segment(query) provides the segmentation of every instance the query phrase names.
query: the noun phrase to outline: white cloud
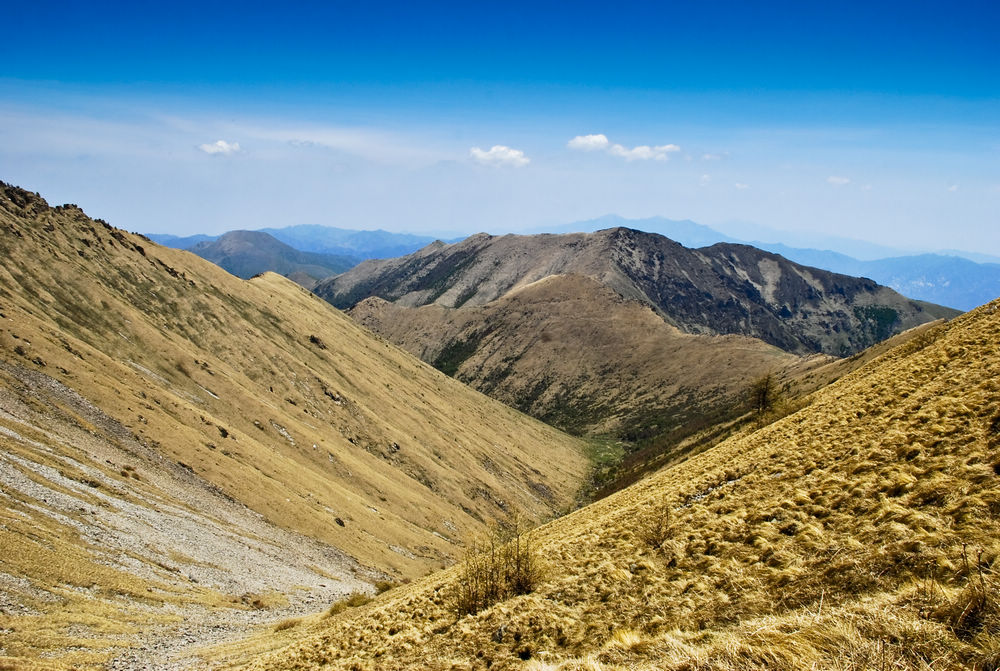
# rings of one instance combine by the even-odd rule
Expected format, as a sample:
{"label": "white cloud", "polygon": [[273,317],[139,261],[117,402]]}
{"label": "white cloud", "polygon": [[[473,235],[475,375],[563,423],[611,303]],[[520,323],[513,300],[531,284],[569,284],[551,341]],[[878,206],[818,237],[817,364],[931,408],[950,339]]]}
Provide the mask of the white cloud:
{"label": "white cloud", "polygon": [[870,184],[866,184],[862,186],[861,185],[861,190],[865,191],[869,191],[872,189],[872,185]]}
{"label": "white cloud", "polygon": [[949,186],[947,190],[950,192],[956,192],[959,190],[959,186],[956,184],[952,184],[954,185]]}
{"label": "white cloud", "polygon": [[675,144],[657,145],[659,146],[640,145],[632,148],[628,148],[620,144],[612,144],[604,134],[591,134],[574,137],[567,143],[567,147],[578,150],[587,151],[603,150],[615,156],[621,157],[628,161],[639,160],[652,160],[663,161],[668,160],[670,154],[681,151],[680,147]]}
{"label": "white cloud", "polygon": [[474,160],[480,163],[488,165],[504,165],[516,167],[523,167],[529,163],[530,159],[525,156],[523,151],[514,149],[501,145],[496,145],[487,151],[477,147],[470,148],[470,154]]}
{"label": "white cloud", "polygon": [[607,137],[603,134],[589,134],[591,135],[577,136],[571,139],[567,144],[568,148],[586,151],[590,151],[607,149],[610,143]]}
{"label": "white cloud", "polygon": [[711,176],[708,174],[704,174],[700,177],[699,181],[700,185],[704,186],[708,185],[711,181]]}
{"label": "white cloud", "polygon": [[216,143],[204,144],[198,146],[198,149],[206,153],[214,155],[227,155],[239,152],[241,149],[239,143],[237,142],[230,143],[223,140],[218,140]]}
{"label": "white cloud", "polygon": [[738,182],[734,184],[735,188],[739,189],[740,190],[744,190],[750,188],[748,184],[739,182]]}
{"label": "white cloud", "polygon": [[702,160],[709,161],[713,161],[720,160],[724,157],[719,154],[708,153],[704,153],[701,157]]}
{"label": "white cloud", "polygon": [[843,186],[851,182],[849,178],[841,176],[830,176],[825,180],[830,184],[836,186]]}
{"label": "white cloud", "polygon": [[652,147],[645,145],[641,145],[630,149],[618,144],[614,144],[609,149],[611,154],[624,158],[628,161],[639,160],[668,160],[670,152],[671,153],[680,151],[680,147],[673,144]]}

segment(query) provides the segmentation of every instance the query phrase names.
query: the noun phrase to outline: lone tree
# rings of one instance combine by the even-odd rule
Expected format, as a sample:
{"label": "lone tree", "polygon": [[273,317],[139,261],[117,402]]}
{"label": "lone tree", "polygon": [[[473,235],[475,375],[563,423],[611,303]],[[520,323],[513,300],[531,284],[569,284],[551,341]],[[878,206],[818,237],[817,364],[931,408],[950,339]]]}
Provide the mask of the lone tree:
{"label": "lone tree", "polygon": [[764,415],[774,407],[778,394],[776,383],[772,374],[768,373],[754,382],[751,386],[749,395],[751,407],[758,417]]}

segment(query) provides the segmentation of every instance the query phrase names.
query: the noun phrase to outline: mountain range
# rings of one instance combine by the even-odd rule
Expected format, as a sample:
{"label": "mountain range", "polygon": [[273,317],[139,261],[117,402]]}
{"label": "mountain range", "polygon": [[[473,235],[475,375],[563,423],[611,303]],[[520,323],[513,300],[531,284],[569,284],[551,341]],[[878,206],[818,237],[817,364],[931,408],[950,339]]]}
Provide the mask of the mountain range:
{"label": "mountain range", "polygon": [[[591,232],[605,228],[620,226],[661,234],[688,247],[697,248],[722,242],[746,244],[779,254],[794,262],[842,274],[870,278],[910,298],[948,306],[965,311],[990,301],[1000,294],[1000,258],[955,250],[916,254],[897,249],[829,236],[799,236],[758,226],[741,228],[749,236],[742,238],[733,237],[689,220],[673,220],[661,217],[628,219],[613,214],[598,218],[566,225],[545,228],[544,232]],[[826,246],[819,248],[803,247],[802,243]],[[791,239],[798,240],[798,244],[786,244]],[[852,251],[858,258],[844,251]]]}
{"label": "mountain range", "polygon": [[958,313],[948,308],[912,301],[877,283],[798,265],[776,255],[747,246],[724,243],[692,250],[657,234],[619,228],[587,234],[474,236],[454,244],[435,243],[405,258],[366,261],[347,272],[320,282],[314,291],[376,333],[480,391],[569,432],[618,442],[618,455],[591,485],[596,492],[607,492],[631,480],[633,475],[719,438],[726,432],[712,429],[738,420],[750,410],[750,391],[760,379],[771,379],[777,394],[793,397],[829,375],[817,372],[835,357],[850,356],[901,331]]}
{"label": "mountain range", "polygon": [[322,253],[301,251],[279,241],[267,233],[256,231],[231,231],[213,240],[201,241],[189,248],[191,252],[214,263],[236,276],[246,279],[268,271],[291,277],[307,288],[311,288],[317,281],[342,272],[356,265],[357,260],[353,257]]}
{"label": "mountain range", "polygon": [[575,274],[592,277],[622,296],[648,305],[668,323],[686,333],[710,335],[738,334],[757,338],[790,352],[803,354],[820,352],[836,356],[850,355],[901,330],[938,318],[955,316],[957,311],[910,300],[872,281],[809,268],[749,246],[724,243],[693,250],[663,236],[622,227],[585,234],[519,236],[478,234],[449,245],[437,242],[409,256],[385,260],[369,260],[316,286],[315,293],[344,310],[373,295],[411,308],[432,303],[452,308],[483,305],[532,282],[557,274]]}
{"label": "mountain range", "polygon": [[[299,251],[350,258],[357,262],[370,258],[389,258],[410,253],[434,241],[435,237],[402,233],[394,233],[382,230],[356,230],[317,225],[294,225],[281,228],[264,228],[254,232],[266,234]],[[169,247],[192,250],[198,243],[211,242],[223,237],[202,234],[183,237],[167,234],[146,234],[149,239]]]}
{"label": "mountain range", "polygon": [[[734,237],[689,220],[673,220],[661,217],[629,219],[613,214],[594,219],[536,229],[533,233],[558,233],[591,232],[607,228],[624,227],[660,234],[691,248],[705,247],[721,242],[750,245],[779,254],[792,261],[838,273],[870,278],[911,298],[968,311],[1000,295],[1000,257],[954,250],[916,254],[898,249],[830,236],[806,236],[777,231],[761,226],[741,226],[744,237]],[[434,241],[433,237],[377,231],[361,231],[314,225],[299,225],[282,228],[269,228],[261,230],[296,250],[344,257],[334,267],[339,268],[349,260],[354,263],[370,258],[390,258],[409,254]],[[192,249],[199,243],[215,241],[219,236],[199,235],[184,237],[162,234],[149,234],[150,239],[173,248]],[[235,267],[263,267],[259,258],[243,261],[231,254],[228,262]],[[277,268],[289,266],[289,259],[274,260],[275,267],[263,268],[280,272]],[[307,287],[311,281],[301,274],[298,278]],[[320,279],[315,272],[308,272],[309,278]]]}

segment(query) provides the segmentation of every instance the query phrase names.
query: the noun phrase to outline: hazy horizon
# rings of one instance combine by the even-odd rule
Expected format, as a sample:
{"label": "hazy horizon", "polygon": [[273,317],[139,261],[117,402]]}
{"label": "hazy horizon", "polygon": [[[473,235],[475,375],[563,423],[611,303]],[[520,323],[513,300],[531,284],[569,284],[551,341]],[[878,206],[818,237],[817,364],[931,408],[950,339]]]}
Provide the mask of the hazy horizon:
{"label": "hazy horizon", "polygon": [[38,192],[54,203],[72,202],[124,229],[181,235],[308,224],[414,233],[516,232],[602,217],[689,219],[728,234],[738,222],[787,232],[788,236],[834,235],[912,251],[958,249],[1000,255],[1000,99],[999,48],[991,32],[1000,12],[992,3],[848,3],[829,8],[792,3],[653,6],[637,3],[579,4],[570,12],[558,4],[307,4],[292,12],[251,4],[207,6],[182,3],[164,9],[114,4],[39,3],[9,8],[0,79],[0,179]]}

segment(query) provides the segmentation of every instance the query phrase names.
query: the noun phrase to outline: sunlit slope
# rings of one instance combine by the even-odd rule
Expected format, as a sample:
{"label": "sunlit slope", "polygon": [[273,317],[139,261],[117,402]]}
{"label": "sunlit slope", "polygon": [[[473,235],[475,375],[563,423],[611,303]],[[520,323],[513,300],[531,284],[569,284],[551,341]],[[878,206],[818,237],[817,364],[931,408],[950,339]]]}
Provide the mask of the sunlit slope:
{"label": "sunlit slope", "polygon": [[[539,521],[568,505],[583,478],[586,465],[576,441],[473,391],[369,333],[292,282],[271,273],[245,282],[186,252],[167,249],[92,220],[76,207],[51,208],[38,196],[2,184],[0,196],[0,352],[8,403],[0,417],[0,444],[7,468],[14,456],[27,479],[45,480],[40,463],[66,468],[66,456],[82,465],[71,469],[84,480],[115,480],[118,498],[132,496],[145,508],[160,495],[173,506],[171,482],[181,476],[256,514],[271,527],[326,544],[367,567],[399,578],[419,575],[448,563],[458,554],[461,537],[514,507]],[[76,412],[58,426],[49,419],[59,408],[18,387],[33,375],[62,394],[77,393],[115,429],[106,429]],[[58,516],[24,486],[16,493],[26,523],[52,524]],[[37,583],[69,581],[65,576],[21,574],[6,553],[0,553],[0,572]],[[0,530],[2,545],[43,543],[18,527],[5,524]],[[81,561],[92,554],[70,521],[59,518],[60,534],[76,545]],[[81,429],[103,442],[97,448],[65,437]],[[161,493],[145,491],[153,480]],[[124,466],[139,470],[138,480]]]}
{"label": "sunlit slope", "polygon": [[360,303],[348,313],[360,323],[484,393],[556,426],[575,432],[613,434],[636,440],[707,423],[705,417],[742,413],[746,392],[755,379],[768,373],[788,375],[826,359],[808,360],[753,338],[738,335],[710,336],[688,334],[665,322],[648,305],[622,297],[592,278],[579,275],[551,275],[480,306],[453,309],[434,304],[413,308],[371,297]]}
{"label": "sunlit slope", "polygon": [[340,668],[371,669],[520,668],[526,658],[548,669],[746,669],[995,668],[1000,658],[1000,614],[995,567],[1000,551],[1000,300],[912,340],[815,394],[810,406],[756,432],[741,435],[541,529],[536,537],[549,572],[534,593],[506,600],[473,616],[456,618],[451,602],[457,571],[437,574],[360,610],[320,622],[291,649],[254,661],[253,668]]}

